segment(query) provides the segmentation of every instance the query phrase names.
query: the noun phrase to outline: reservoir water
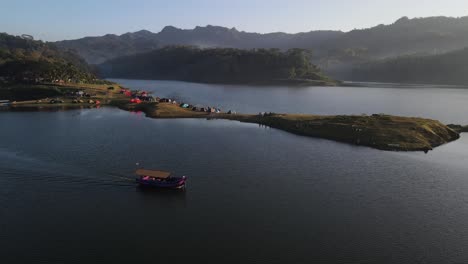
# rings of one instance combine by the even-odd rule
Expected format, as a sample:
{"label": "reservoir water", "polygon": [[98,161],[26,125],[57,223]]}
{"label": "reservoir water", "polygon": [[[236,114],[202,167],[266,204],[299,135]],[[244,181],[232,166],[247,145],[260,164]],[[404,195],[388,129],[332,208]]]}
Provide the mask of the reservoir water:
{"label": "reservoir water", "polygon": [[131,88],[152,91],[158,96],[174,98],[194,104],[220,107],[226,111],[230,109],[245,113],[271,112],[284,113],[301,113],[325,115],[348,114],[366,114],[383,113],[387,114],[430,118],[439,120],[445,123],[457,123],[468,124],[468,88],[427,85],[406,85],[367,83],[364,87],[295,87],[273,86],[249,86],[200,84],[172,81],[129,80],[115,79],[114,81]]}
{"label": "reservoir water", "polygon": [[[387,152],[294,135],[283,131],[231,121],[215,120],[158,120],[146,118],[142,113],[132,113],[110,108],[49,112],[0,112],[0,258],[2,263],[91,263],[102,262],[125,263],[336,263],[467,263],[468,236],[468,136],[436,149],[427,154]],[[357,88],[341,87],[329,88],[311,87],[296,91],[292,88],[215,86],[175,82],[118,80],[130,88],[152,90],[163,96],[183,97],[193,103],[213,104],[243,112],[271,111],[328,114],[372,113],[379,112],[436,118],[446,122],[468,124],[467,107],[463,102],[468,96],[468,90],[431,88]],[[163,169],[190,177],[186,193],[142,191],[135,186],[133,176],[137,161],[143,167]]]}

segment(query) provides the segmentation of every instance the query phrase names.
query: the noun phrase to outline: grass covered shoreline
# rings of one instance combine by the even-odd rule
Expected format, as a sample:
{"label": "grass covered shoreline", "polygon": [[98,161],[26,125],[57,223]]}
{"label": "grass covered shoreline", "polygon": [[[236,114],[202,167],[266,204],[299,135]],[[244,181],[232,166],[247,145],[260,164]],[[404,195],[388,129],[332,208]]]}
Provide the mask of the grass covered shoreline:
{"label": "grass covered shoreline", "polygon": [[[94,101],[99,101],[103,104],[109,104],[114,98],[117,99],[121,98],[119,92],[121,88],[120,85],[114,83],[98,84],[87,84],[67,83],[59,84],[55,83],[27,84],[20,84],[0,84],[0,100],[9,100],[12,107],[55,107],[59,106],[64,107],[72,107],[82,105],[96,105],[87,103],[91,100]],[[78,98],[70,94],[77,92],[82,90],[85,94],[89,94],[89,97]],[[61,99],[62,103],[51,104],[50,101],[56,99]],[[74,99],[79,99],[83,101],[82,103],[73,103]]]}
{"label": "grass covered shoreline", "polygon": [[196,112],[168,103],[154,103],[156,104],[133,105],[125,105],[122,109],[133,111],[141,111],[146,113],[147,117],[154,118],[201,118],[224,119],[249,123],[256,123],[300,135],[327,139],[355,145],[359,145],[389,151],[429,151],[436,147],[458,139],[460,136],[458,132],[436,120],[412,117],[405,117],[385,115],[357,116],[344,115],[326,116],[299,114],[276,114],[266,115],[236,114]]}

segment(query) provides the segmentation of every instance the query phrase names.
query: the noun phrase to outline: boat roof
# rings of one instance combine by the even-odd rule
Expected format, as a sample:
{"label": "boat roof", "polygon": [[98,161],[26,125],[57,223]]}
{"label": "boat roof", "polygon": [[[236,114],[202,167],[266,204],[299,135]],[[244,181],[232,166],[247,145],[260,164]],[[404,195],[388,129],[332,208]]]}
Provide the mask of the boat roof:
{"label": "boat roof", "polygon": [[167,178],[172,174],[169,172],[156,170],[138,169],[135,173],[140,176],[148,176],[158,178]]}

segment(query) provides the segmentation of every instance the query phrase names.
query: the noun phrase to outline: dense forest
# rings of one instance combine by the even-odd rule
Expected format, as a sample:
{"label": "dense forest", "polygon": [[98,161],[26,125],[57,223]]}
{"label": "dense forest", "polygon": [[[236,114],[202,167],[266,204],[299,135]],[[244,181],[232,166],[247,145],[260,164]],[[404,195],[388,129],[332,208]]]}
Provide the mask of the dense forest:
{"label": "dense forest", "polygon": [[307,50],[293,49],[283,52],[277,49],[263,49],[245,50],[226,48],[202,49],[196,47],[178,46],[170,46],[147,53],[118,58],[107,62],[99,66],[104,76],[109,77],[144,79],[155,79],[178,80],[195,82],[216,83],[270,83],[283,80],[297,80],[302,79],[322,81],[329,81],[310,60],[311,52]]}
{"label": "dense forest", "polygon": [[438,55],[403,56],[395,58],[366,63],[356,67],[347,79],[358,81],[367,81],[386,82],[405,83],[438,84],[468,85],[468,48]]}
{"label": "dense forest", "polygon": [[29,38],[13,36],[4,33],[0,33],[0,79],[5,82],[51,82],[59,80],[74,82],[96,82],[96,76],[92,74],[89,66],[83,59],[73,52],[61,50],[51,43],[45,43],[41,41],[36,41]]}

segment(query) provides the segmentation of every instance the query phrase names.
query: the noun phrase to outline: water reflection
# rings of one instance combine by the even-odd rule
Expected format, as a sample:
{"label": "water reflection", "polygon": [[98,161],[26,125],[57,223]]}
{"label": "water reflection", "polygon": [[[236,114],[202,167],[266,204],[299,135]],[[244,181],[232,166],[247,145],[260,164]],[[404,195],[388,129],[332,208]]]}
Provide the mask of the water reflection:
{"label": "water reflection", "polygon": [[182,206],[182,207],[186,206],[187,199],[187,194],[188,190],[177,190],[157,189],[149,187],[137,186],[136,191],[142,200],[147,203],[155,203],[166,206]]}

